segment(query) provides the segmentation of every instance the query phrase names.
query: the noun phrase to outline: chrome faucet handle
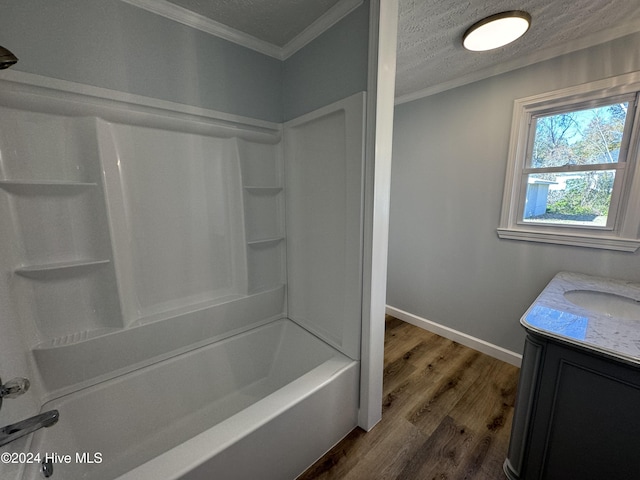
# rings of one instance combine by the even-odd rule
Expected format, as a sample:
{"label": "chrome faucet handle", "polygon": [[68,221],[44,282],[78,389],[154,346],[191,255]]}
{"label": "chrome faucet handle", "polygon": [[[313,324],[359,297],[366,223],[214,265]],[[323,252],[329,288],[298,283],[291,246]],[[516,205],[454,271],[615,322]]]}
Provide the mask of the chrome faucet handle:
{"label": "chrome faucet handle", "polygon": [[30,381],[25,378],[17,377],[12,379],[6,383],[0,385],[0,398],[15,398],[25,393],[29,389],[30,385]]}

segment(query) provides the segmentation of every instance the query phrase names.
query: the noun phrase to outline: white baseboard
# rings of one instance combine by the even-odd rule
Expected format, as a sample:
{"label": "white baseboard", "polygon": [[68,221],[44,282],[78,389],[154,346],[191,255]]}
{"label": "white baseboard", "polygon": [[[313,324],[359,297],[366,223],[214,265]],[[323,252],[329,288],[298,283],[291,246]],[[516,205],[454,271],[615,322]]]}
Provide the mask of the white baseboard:
{"label": "white baseboard", "polygon": [[391,306],[386,305],[386,313],[401,320],[466,346],[474,349],[500,360],[520,368],[522,360],[522,355],[516,353],[467,334],[453,329]]}

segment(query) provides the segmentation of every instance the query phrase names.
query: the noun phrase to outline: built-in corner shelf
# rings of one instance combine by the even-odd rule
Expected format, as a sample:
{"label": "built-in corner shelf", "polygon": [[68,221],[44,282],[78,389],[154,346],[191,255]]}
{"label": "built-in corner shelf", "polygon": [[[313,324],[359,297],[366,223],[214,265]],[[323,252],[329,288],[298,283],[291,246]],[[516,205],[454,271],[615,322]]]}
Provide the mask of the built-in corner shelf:
{"label": "built-in corner shelf", "polygon": [[46,264],[22,266],[15,269],[15,273],[18,275],[29,278],[43,278],[51,274],[63,272],[74,273],[84,270],[88,270],[110,263],[110,260],[105,259],[103,260],[97,260],[75,261]]}
{"label": "built-in corner shelf", "polygon": [[61,181],[19,180],[0,180],[0,188],[10,193],[26,195],[38,195],[74,194],[93,187],[97,187],[97,183],[93,182]]}
{"label": "built-in corner shelf", "polygon": [[247,245],[252,246],[260,246],[279,243],[280,242],[284,240],[284,237],[274,237],[272,238],[261,239],[249,241],[248,240]]}

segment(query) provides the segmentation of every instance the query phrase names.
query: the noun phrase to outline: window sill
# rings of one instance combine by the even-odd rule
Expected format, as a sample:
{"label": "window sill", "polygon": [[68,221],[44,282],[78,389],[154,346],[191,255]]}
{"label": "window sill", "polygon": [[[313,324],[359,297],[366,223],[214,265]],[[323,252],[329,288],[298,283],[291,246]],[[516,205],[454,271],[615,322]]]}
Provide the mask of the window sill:
{"label": "window sill", "polygon": [[507,239],[575,246],[629,252],[635,252],[640,246],[640,240],[632,238],[624,238],[612,236],[600,236],[596,235],[548,232],[535,231],[523,229],[505,228],[498,228],[497,232],[500,239]]}

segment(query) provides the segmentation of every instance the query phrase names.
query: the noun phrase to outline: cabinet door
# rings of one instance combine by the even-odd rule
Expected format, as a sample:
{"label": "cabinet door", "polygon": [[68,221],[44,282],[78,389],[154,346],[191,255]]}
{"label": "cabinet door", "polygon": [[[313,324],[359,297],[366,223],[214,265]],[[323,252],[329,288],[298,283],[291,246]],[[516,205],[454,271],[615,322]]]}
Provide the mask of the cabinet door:
{"label": "cabinet door", "polygon": [[604,479],[627,479],[636,478],[640,469],[640,458],[638,454],[638,433],[640,429],[640,416],[637,409],[640,404],[640,369],[568,348],[549,342],[541,379],[538,403],[533,425],[526,478],[599,480]]}

